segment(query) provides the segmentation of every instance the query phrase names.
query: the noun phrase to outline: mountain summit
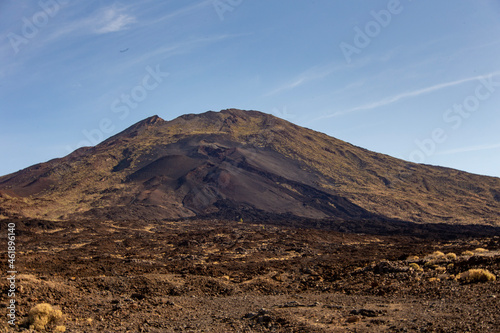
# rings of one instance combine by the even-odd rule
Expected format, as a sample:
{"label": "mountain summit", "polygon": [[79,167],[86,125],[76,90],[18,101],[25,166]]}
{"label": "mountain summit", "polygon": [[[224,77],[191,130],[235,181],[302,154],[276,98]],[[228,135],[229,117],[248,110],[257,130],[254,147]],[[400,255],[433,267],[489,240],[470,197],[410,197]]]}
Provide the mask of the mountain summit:
{"label": "mountain summit", "polygon": [[360,219],[397,219],[411,222],[500,225],[500,179],[472,174],[452,169],[411,163],[367,150],[261,112],[230,109],[217,112],[184,115],[170,121],[154,116],[141,121],[95,146],[82,148],[65,157],[39,164],[0,178],[0,217],[36,217],[50,219],[172,219],[192,217],[208,217],[253,220],[276,217]]}

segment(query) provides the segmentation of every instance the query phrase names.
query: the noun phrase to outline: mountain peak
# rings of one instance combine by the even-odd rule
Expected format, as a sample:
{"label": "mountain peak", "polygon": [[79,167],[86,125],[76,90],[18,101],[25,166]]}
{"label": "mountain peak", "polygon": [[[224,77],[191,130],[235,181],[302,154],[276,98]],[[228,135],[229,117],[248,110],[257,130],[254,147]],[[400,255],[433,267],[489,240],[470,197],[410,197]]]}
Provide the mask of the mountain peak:
{"label": "mountain peak", "polygon": [[166,122],[162,118],[157,115],[153,115],[135,124],[136,125],[138,125],[138,127],[153,125],[158,124],[156,123]]}
{"label": "mountain peak", "polygon": [[228,115],[239,116],[243,117],[246,116],[258,116],[262,117],[263,116],[270,116],[270,115],[259,111],[251,110],[245,110],[233,108],[228,108],[230,109],[226,109],[219,111],[219,113]]}
{"label": "mountain peak", "polygon": [[102,143],[105,144],[110,144],[115,140],[119,138],[128,137],[134,137],[140,132],[150,127],[159,124],[167,122],[157,115],[153,115],[132,125],[123,131],[109,138]]}
{"label": "mountain peak", "polygon": [[29,208],[22,200],[0,199],[0,209],[11,214],[25,214],[29,217],[131,219],[174,219],[194,216],[252,220],[273,219],[278,217],[362,219],[397,219],[415,222],[433,222],[462,224],[475,223],[499,225],[498,212],[500,208],[500,178],[473,175],[456,170],[411,163],[367,150],[300,126],[266,113],[236,109],[227,109],[219,112],[209,111],[204,113],[183,115],[166,122],[157,115],[144,119],[95,147],[85,149],[83,154],[74,155],[40,164],[11,175],[0,177],[0,190],[14,197],[28,197],[34,200]]}
{"label": "mountain peak", "polygon": [[247,120],[251,118],[260,118],[264,119],[267,118],[271,118],[280,119],[272,115],[258,111],[252,110],[245,110],[233,108],[230,108],[219,111],[207,111],[202,113],[194,114],[186,114],[178,117],[187,120],[191,120],[196,118],[213,120],[216,121],[221,120],[223,121],[231,116],[234,119],[239,118]]}
{"label": "mountain peak", "polygon": [[157,115],[154,115],[148,118],[145,119],[155,122],[165,121],[163,120],[165,119],[163,119]]}

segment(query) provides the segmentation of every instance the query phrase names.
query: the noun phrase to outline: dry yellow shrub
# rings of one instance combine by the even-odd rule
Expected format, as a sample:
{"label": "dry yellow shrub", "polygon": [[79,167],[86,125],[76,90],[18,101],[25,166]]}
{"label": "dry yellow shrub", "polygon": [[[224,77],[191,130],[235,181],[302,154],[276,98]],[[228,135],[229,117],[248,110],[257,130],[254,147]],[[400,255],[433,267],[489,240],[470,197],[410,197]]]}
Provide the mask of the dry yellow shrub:
{"label": "dry yellow shrub", "polygon": [[[45,330],[48,326],[55,325],[61,321],[63,317],[61,310],[52,309],[54,308],[49,304],[45,303],[41,303],[30,309],[28,316],[28,320],[29,326],[36,330]],[[59,332],[64,332],[62,331],[56,331]]]}
{"label": "dry yellow shrub", "polygon": [[458,279],[467,283],[485,282],[490,281],[495,281],[497,277],[487,270],[483,269],[469,269],[468,271],[461,273],[457,276]]}
{"label": "dry yellow shrub", "polygon": [[435,268],[436,272],[441,274],[445,272],[446,270],[446,268],[441,266],[439,266]]}
{"label": "dry yellow shrub", "polygon": [[421,272],[424,270],[416,263],[410,263],[409,266],[411,268],[415,270],[416,271]]}
{"label": "dry yellow shrub", "polygon": [[432,256],[437,258],[439,257],[443,257],[446,255],[442,252],[440,251],[436,251],[432,253]]}
{"label": "dry yellow shrub", "polygon": [[454,253],[450,252],[446,254],[446,258],[450,260],[453,260],[457,258],[457,255]]}

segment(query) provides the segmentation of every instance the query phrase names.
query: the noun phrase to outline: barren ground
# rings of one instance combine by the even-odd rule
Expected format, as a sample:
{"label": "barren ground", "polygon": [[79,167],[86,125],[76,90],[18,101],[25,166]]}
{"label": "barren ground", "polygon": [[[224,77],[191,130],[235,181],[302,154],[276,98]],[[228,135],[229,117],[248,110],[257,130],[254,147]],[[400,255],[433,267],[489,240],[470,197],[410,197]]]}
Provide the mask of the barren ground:
{"label": "barren ground", "polygon": [[[500,278],[500,237],[450,237],[446,235],[421,238],[407,236],[354,234],[332,231],[219,221],[145,222],[50,222],[20,220],[16,222],[17,242],[17,317],[20,325],[31,307],[39,303],[48,303],[62,310],[67,332],[491,332],[500,331],[500,280],[468,284],[456,279],[458,274],[472,268],[484,268]],[[2,312],[7,313],[7,282],[2,278],[0,300]],[[8,328],[6,320],[2,320],[0,331],[30,331],[22,327]],[[455,253],[457,257],[441,255],[435,252]],[[2,221],[2,235],[6,234],[6,222]],[[7,263],[6,253],[2,250],[2,262]]]}

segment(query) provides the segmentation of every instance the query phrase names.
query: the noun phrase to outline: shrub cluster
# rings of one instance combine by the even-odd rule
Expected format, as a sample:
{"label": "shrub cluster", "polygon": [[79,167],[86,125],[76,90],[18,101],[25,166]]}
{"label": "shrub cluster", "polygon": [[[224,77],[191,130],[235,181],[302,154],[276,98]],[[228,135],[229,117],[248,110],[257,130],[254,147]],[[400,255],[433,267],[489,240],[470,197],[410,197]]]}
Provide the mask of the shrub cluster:
{"label": "shrub cluster", "polygon": [[66,328],[60,324],[63,319],[63,315],[61,311],[53,308],[50,304],[42,303],[37,305],[30,309],[28,316],[27,323],[30,328],[38,331],[42,331],[48,329],[53,329],[54,332],[65,332]]}
{"label": "shrub cluster", "polygon": [[462,281],[466,283],[472,283],[481,282],[494,281],[496,280],[496,276],[487,270],[483,269],[469,269],[468,271],[461,273],[457,276],[457,279]]}

